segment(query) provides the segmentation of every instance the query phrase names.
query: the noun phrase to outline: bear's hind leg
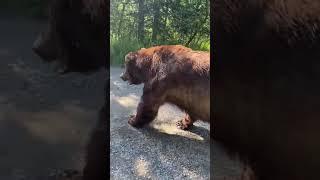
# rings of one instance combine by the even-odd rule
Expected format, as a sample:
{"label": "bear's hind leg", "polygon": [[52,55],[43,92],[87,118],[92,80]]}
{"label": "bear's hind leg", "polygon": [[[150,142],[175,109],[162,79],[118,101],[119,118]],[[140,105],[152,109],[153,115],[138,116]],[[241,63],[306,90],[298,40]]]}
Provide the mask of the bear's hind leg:
{"label": "bear's hind leg", "polygon": [[190,118],[192,117],[188,114],[186,114],[184,118],[176,122],[176,125],[179,129],[186,130],[190,129],[193,125],[194,121],[195,122],[194,118]]}

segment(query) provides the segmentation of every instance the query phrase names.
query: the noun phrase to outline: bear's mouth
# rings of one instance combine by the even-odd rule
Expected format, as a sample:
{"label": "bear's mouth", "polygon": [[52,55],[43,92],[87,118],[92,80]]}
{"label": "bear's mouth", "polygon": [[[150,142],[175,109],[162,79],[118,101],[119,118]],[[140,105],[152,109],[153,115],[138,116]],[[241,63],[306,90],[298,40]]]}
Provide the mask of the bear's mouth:
{"label": "bear's mouth", "polygon": [[126,81],[128,85],[136,85],[141,84],[141,81],[137,80],[139,79],[136,79],[129,75],[125,73],[122,73],[120,76],[120,78],[124,81]]}
{"label": "bear's mouth", "polygon": [[132,79],[128,79],[128,84],[131,85],[137,85],[141,83],[137,81]]}
{"label": "bear's mouth", "polygon": [[136,85],[136,82],[135,81],[131,79],[128,79],[126,80],[128,85]]}
{"label": "bear's mouth", "polygon": [[129,85],[138,85],[142,83],[143,82],[137,81],[128,81]]}

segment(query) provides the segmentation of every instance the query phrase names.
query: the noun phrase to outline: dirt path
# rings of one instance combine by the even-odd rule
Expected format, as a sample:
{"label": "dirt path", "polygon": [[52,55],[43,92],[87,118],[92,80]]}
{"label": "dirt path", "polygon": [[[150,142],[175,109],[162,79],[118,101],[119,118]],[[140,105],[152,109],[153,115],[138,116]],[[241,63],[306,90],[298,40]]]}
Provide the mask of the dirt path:
{"label": "dirt path", "polygon": [[43,23],[25,19],[17,18],[0,17],[0,180],[14,180],[18,179],[35,180],[37,179],[46,180],[51,173],[52,176],[62,169],[82,169],[84,153],[84,147],[88,138],[88,133],[94,125],[97,119],[97,112],[102,107],[104,94],[103,90],[104,84],[105,73],[101,71],[90,76],[86,76],[75,73],[61,76],[54,72],[52,66],[44,63],[31,51],[31,46],[36,36],[44,27]]}

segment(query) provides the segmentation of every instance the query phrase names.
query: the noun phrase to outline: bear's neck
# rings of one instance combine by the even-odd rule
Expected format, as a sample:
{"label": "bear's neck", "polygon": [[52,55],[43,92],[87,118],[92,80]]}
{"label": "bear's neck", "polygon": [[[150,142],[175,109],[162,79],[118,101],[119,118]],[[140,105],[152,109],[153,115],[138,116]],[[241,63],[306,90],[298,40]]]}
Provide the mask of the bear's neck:
{"label": "bear's neck", "polygon": [[153,76],[154,78],[156,71],[155,73],[155,69],[152,68],[152,61],[147,60],[142,62],[141,63],[140,70],[141,70],[143,75],[142,80],[145,83],[149,81]]}

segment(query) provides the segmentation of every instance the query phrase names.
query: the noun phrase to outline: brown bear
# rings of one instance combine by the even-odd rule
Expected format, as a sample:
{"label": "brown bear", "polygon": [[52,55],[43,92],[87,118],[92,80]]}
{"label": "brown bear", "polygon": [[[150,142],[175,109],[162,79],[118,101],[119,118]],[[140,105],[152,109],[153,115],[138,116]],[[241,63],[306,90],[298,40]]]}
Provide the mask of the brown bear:
{"label": "brown bear", "polygon": [[214,37],[213,45],[214,63],[214,81],[212,91],[214,91],[214,125],[213,137],[251,166],[259,180],[299,180],[306,179],[310,180],[319,179],[320,149],[320,120],[320,60],[320,1],[309,0],[216,0],[212,5],[214,23],[213,27]]}
{"label": "brown bear", "polygon": [[64,70],[63,72],[92,72],[103,67],[107,68],[107,52],[109,48],[108,46],[107,33],[108,25],[107,21],[109,14],[108,0],[82,0],[78,1],[70,0],[51,0],[49,4],[48,21],[47,30],[42,32],[35,41],[33,45],[33,51],[45,61],[58,61],[63,66]]}
{"label": "brown bear", "polygon": [[128,123],[135,127],[141,127],[155,119],[157,115],[159,107],[165,103],[170,103],[175,105],[186,112],[187,116],[182,120],[177,123],[178,127],[182,129],[188,129],[197,120],[201,120],[206,122],[210,122],[210,56],[209,52],[195,51],[180,45],[165,45],[163,46],[157,46],[145,49],[144,48],[136,52],[130,52],[125,57],[125,71],[121,76],[122,79],[129,82],[129,84],[139,84],[144,83],[143,94],[137,109],[137,114],[129,119]]}
{"label": "brown bear", "polygon": [[[62,65],[64,69],[63,73],[74,72],[86,73],[96,71],[102,68],[107,68],[108,60],[107,54],[109,47],[107,30],[109,29],[107,21],[109,16],[109,1],[105,0],[51,0],[48,5],[49,9],[49,16],[47,30],[41,33],[35,41],[33,47],[33,51],[42,58],[46,62],[58,61]],[[109,127],[108,114],[109,108],[107,108],[107,95],[104,97],[106,102],[100,111],[96,126],[92,131],[87,147],[86,153],[85,166],[83,170],[83,180],[106,179],[109,177],[108,156]],[[109,92],[109,77],[106,77],[106,82],[101,82],[106,84],[106,92]]]}

